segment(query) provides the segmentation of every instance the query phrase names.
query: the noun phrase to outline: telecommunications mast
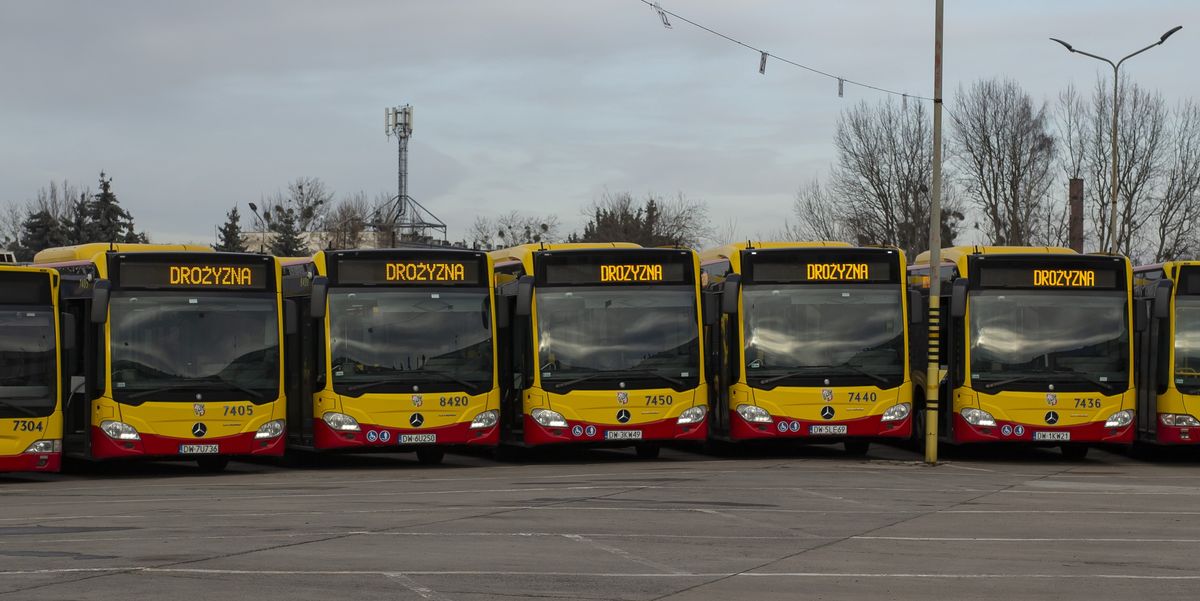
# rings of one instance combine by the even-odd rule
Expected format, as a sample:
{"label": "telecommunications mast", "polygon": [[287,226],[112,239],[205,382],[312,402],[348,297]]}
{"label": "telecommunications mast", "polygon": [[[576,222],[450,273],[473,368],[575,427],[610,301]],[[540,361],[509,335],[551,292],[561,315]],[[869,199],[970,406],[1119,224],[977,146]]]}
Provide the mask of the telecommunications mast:
{"label": "telecommunications mast", "polygon": [[388,138],[395,136],[398,143],[398,194],[385,206],[380,209],[376,220],[380,227],[390,232],[390,244],[394,247],[397,241],[410,242],[433,242],[433,233],[441,232],[443,242],[446,238],[446,224],[411,197],[408,193],[408,142],[413,130],[413,110],[410,104],[398,107],[385,108],[385,133]]}

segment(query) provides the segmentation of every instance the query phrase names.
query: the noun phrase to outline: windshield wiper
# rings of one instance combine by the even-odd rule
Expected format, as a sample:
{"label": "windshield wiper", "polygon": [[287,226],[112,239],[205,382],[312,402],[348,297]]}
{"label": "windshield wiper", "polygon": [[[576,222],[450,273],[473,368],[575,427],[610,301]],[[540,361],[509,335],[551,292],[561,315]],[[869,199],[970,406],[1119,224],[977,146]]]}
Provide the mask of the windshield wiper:
{"label": "windshield wiper", "polygon": [[884,377],[867,371],[857,366],[849,364],[836,365],[809,366],[782,374],[763,379],[759,381],[759,385],[764,385],[788,378],[819,373],[830,375],[837,375],[836,371],[830,371],[844,368],[886,384],[889,381]]}
{"label": "windshield wiper", "polygon": [[41,417],[36,412],[29,408],[22,406],[13,404],[6,401],[0,400],[0,406],[6,407],[26,414],[32,417]]}
{"label": "windshield wiper", "polygon": [[553,383],[554,388],[559,389],[590,380],[603,377],[618,377],[632,374],[638,376],[645,375],[655,377],[672,385],[681,387],[685,385],[684,381],[674,377],[662,374],[653,370],[645,369],[620,369],[614,370],[597,371],[566,381]]}
{"label": "windshield wiper", "polygon": [[461,378],[451,373],[436,370],[420,369],[403,372],[396,372],[398,376],[348,386],[346,390],[355,392],[386,385],[410,383],[418,376],[433,376],[440,379],[457,383],[470,390],[477,390],[481,385]]}
{"label": "windshield wiper", "polygon": [[127,396],[127,400],[135,400],[160,393],[188,390],[236,390],[259,400],[265,399],[264,394],[231,381],[222,379],[218,377],[201,378],[189,379],[170,385],[133,393]]}
{"label": "windshield wiper", "polygon": [[982,383],[983,388],[990,389],[1009,384],[1032,379],[1045,379],[1066,376],[1070,379],[1078,379],[1095,385],[1109,392],[1116,391],[1117,382],[1110,382],[1102,381],[1092,375],[1070,369],[1061,369],[1033,372],[995,381]]}

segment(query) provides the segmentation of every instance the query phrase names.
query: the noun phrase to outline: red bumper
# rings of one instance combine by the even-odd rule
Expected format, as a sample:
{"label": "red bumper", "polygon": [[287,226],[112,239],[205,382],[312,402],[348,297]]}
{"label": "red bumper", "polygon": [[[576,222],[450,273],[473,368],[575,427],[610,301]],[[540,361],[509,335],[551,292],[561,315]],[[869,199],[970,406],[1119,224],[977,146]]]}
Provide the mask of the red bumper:
{"label": "red bumper", "polygon": [[0,456],[0,473],[9,472],[59,472],[61,468],[61,453],[54,452],[52,453],[25,453],[17,455]]}
{"label": "red bumper", "polygon": [[1194,445],[1200,443],[1200,427],[1179,427],[1163,425],[1160,418],[1156,432],[1156,443],[1166,445]]}
{"label": "red bumper", "polygon": [[[638,424],[602,424],[577,421],[568,421],[568,425],[564,428],[541,426],[529,414],[524,415],[524,442],[530,446],[552,444],[576,443],[634,444],[639,442],[702,441],[707,437],[707,419],[698,423],[679,425],[676,418]],[[633,432],[641,432],[640,438],[626,438],[616,439],[608,438],[610,432]]]}
{"label": "red bumper", "polygon": [[95,459],[111,459],[145,457],[194,459],[212,455],[180,454],[180,446],[186,444],[218,444],[218,456],[283,456],[286,434],[270,439],[255,439],[255,433],[251,432],[225,437],[199,438],[177,438],[144,433],[140,433],[141,440],[115,440],[110,438],[94,425],[91,430],[91,457]]}
{"label": "red bumper", "polygon": [[496,446],[499,441],[499,427],[471,429],[470,422],[460,422],[446,426],[417,429],[403,429],[360,423],[360,430],[355,432],[333,430],[322,419],[313,419],[314,447],[320,450],[339,450],[354,449],[365,451],[394,449],[400,445],[401,435],[413,435],[432,434],[436,435],[436,442],[428,444],[439,446]]}
{"label": "red bumper", "polygon": [[[853,420],[831,420],[809,421],[782,416],[773,416],[770,423],[752,423],[745,420],[734,410],[730,410],[730,437],[734,440],[767,439],[802,439],[815,441],[826,440],[840,440],[846,438],[908,438],[911,433],[911,417],[902,420],[883,422],[881,414]],[[846,426],[846,432],[834,434],[812,434],[811,426]]]}
{"label": "red bumper", "polygon": [[[955,413],[953,425],[953,443],[1006,442],[1026,442],[1056,444],[1064,442],[1077,443],[1093,443],[1132,444],[1134,437],[1134,428],[1133,424],[1120,428],[1106,428],[1103,422],[1093,422],[1072,426],[1057,427],[1044,424],[1025,424],[1009,421],[997,420],[996,426],[985,427],[973,426],[966,422],[959,413]],[[1035,439],[1035,434],[1041,432],[1069,433],[1069,440],[1055,440]]]}

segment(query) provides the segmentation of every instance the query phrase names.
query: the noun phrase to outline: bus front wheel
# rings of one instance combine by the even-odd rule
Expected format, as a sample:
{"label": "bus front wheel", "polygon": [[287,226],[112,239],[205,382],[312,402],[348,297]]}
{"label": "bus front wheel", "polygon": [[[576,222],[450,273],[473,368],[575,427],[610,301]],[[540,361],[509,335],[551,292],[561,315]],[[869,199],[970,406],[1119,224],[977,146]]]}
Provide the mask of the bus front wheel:
{"label": "bus front wheel", "polygon": [[431,448],[423,448],[415,450],[419,463],[426,465],[434,465],[439,464],[443,461],[445,454],[444,450]]}

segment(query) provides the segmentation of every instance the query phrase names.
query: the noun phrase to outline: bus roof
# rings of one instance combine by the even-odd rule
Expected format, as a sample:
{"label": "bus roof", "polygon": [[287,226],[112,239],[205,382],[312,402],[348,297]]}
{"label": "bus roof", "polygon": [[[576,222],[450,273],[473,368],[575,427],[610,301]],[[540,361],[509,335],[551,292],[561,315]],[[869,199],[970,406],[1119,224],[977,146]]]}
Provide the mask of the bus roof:
{"label": "bus roof", "polygon": [[111,252],[215,252],[210,246],[190,244],[142,244],[120,243],[88,243],[78,245],[45,249],[37,253],[34,258],[33,264],[47,264],[80,261],[88,261],[100,253]]}
{"label": "bus roof", "polygon": [[[1078,254],[1074,250],[1062,247],[1040,246],[987,246],[976,245],[972,246],[960,246],[944,248],[941,250],[943,263],[956,263],[961,259],[969,255],[978,254]],[[930,256],[930,251],[923,251],[914,260],[914,264],[928,264]]]}
{"label": "bus roof", "polygon": [[701,261],[723,258],[727,258],[743,250],[752,249],[818,248],[854,248],[850,243],[838,241],[747,241],[727,244],[722,246],[705,249],[699,252]]}
{"label": "bus roof", "polygon": [[0,264],[0,273],[10,273],[14,272],[29,273],[42,273],[48,275],[53,275],[57,273],[54,269],[47,267],[20,265]]}
{"label": "bus roof", "polygon": [[496,263],[521,261],[536,252],[543,251],[600,249],[625,248],[630,249],[644,248],[636,243],[618,242],[610,242],[608,243],[531,243],[492,251],[488,253]]}

